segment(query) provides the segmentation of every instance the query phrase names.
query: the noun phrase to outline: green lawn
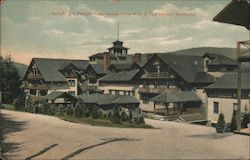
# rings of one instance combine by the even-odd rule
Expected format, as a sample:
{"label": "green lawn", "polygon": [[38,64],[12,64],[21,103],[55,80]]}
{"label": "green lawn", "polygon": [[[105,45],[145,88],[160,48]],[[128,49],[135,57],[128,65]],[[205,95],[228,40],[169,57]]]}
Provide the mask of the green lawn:
{"label": "green lawn", "polygon": [[4,109],[9,110],[15,110],[14,105],[10,104],[0,104],[3,106],[0,106]]}
{"label": "green lawn", "polygon": [[118,124],[119,123],[114,123],[109,120],[105,119],[99,119],[85,118],[83,117],[79,118],[71,116],[63,115],[65,116],[59,117],[59,118],[63,120],[77,123],[85,124],[89,124],[95,126],[105,126],[110,127],[127,128],[150,128],[152,129],[153,127],[149,125],[145,124],[131,124],[127,122],[122,122]]}

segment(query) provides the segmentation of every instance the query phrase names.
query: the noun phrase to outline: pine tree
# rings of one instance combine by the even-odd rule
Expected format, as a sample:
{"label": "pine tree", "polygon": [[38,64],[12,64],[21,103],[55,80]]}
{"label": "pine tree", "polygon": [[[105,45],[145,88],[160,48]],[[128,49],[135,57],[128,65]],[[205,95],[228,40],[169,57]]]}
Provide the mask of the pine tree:
{"label": "pine tree", "polygon": [[224,132],[225,124],[224,115],[222,114],[220,114],[219,117],[216,128],[216,131],[219,133],[223,133]]}
{"label": "pine tree", "polygon": [[230,130],[232,132],[237,129],[237,127],[236,114],[237,113],[234,109],[231,121]]}

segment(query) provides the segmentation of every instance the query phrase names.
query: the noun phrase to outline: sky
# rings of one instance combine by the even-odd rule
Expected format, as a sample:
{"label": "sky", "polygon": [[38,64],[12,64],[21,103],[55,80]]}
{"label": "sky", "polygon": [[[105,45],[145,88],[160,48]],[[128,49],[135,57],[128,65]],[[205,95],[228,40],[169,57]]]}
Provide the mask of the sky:
{"label": "sky", "polygon": [[112,42],[118,39],[117,32],[117,22],[119,22],[119,39],[124,41],[124,46],[130,48],[129,54],[138,53],[167,52],[182,49],[197,47],[236,47],[236,42],[240,40],[247,40],[249,36],[248,31],[243,27],[220,23],[212,21],[213,17],[217,15],[231,0],[157,0],[153,1],[147,0],[75,0],[68,1],[64,0],[6,0],[0,5],[1,21],[1,54],[4,56],[10,54],[14,61],[26,64],[30,62],[33,57],[61,58],[80,59],[88,59],[89,56],[104,51],[112,45]]}

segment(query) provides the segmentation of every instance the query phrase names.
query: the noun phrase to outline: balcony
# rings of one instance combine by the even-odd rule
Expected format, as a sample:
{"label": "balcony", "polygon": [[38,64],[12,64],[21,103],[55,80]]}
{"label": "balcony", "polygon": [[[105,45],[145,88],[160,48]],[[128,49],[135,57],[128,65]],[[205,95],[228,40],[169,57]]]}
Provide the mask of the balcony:
{"label": "balcony", "polygon": [[140,77],[145,79],[158,78],[156,79],[160,78],[164,78],[165,80],[165,78],[169,79],[170,78],[175,78],[172,76],[167,72],[158,72],[160,73],[156,72],[148,72],[144,74]]}
{"label": "balcony", "polygon": [[43,79],[42,75],[40,74],[31,74],[33,73],[27,75],[29,76],[27,78],[30,80],[36,80]]}
{"label": "balcony", "polygon": [[41,90],[47,90],[48,89],[47,85],[43,84],[28,84],[24,87],[28,89]]}
{"label": "balcony", "polygon": [[141,93],[146,93],[159,94],[165,92],[171,92],[178,91],[178,89],[176,88],[157,88],[143,87],[139,87],[138,92]]}

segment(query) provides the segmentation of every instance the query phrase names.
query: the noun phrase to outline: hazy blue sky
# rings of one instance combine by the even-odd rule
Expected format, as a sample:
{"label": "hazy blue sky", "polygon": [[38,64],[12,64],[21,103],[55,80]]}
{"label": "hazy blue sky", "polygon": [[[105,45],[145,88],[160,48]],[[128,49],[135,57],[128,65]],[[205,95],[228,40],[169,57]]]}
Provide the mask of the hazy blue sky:
{"label": "hazy blue sky", "polygon": [[[230,0],[165,0],[157,0],[153,1],[145,0],[136,1],[132,0],[124,0],[116,1],[108,0],[104,1],[98,0],[73,0],[69,1],[59,0],[6,0],[1,6],[1,51],[2,55],[11,54],[15,61],[28,63],[32,57],[75,58],[87,59],[88,56],[100,52],[104,52],[107,48],[111,46],[111,42],[117,39],[117,20],[120,24],[120,39],[125,42],[125,46],[130,48],[129,53],[133,53],[138,52],[142,53],[151,52],[166,52],[186,48],[204,46],[227,47],[235,47],[238,40],[244,40],[248,39],[248,31],[243,27],[217,23],[212,21],[212,18],[228,4]],[[135,13],[134,17],[128,14]],[[184,15],[175,15],[177,14],[186,14]]]}

